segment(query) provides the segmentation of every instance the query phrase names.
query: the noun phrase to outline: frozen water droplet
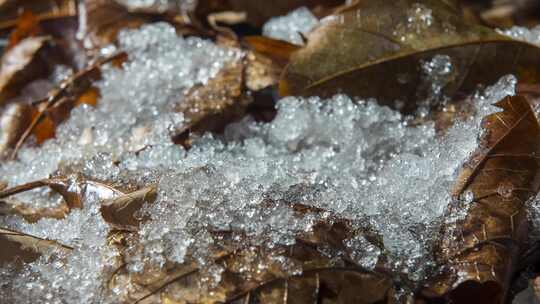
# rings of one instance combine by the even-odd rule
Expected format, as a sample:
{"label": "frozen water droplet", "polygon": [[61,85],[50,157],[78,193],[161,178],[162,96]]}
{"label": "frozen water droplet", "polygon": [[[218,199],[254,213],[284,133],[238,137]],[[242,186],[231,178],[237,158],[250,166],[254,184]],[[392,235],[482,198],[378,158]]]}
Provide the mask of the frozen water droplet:
{"label": "frozen water droplet", "polygon": [[424,5],[419,3],[415,3],[407,11],[406,20],[398,24],[392,34],[402,41],[412,40],[423,34],[434,22],[434,18],[432,14],[432,10]]}
{"label": "frozen water droplet", "polygon": [[275,17],[269,20],[263,27],[263,35],[276,39],[284,40],[297,45],[303,45],[303,39],[301,35],[306,35],[319,24],[318,19],[313,15],[309,9],[305,7],[301,7],[282,17]]}
{"label": "frozen water droplet", "polygon": [[474,202],[475,198],[475,195],[473,191],[469,190],[468,190],[463,193],[463,201],[466,203],[470,203]]}

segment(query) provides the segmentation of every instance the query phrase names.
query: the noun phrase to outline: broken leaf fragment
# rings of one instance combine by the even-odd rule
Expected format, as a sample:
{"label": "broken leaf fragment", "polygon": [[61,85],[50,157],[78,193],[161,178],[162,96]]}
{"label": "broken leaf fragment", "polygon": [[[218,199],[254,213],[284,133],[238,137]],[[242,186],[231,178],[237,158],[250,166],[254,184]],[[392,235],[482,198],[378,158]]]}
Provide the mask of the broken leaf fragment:
{"label": "broken leaf fragment", "polygon": [[329,96],[339,92],[366,98],[375,96],[385,103],[391,105],[397,100],[405,103],[405,112],[413,110],[417,101],[427,98],[433,93],[423,77],[421,64],[432,60],[437,56],[447,56],[450,62],[448,74],[438,89],[449,97],[472,92],[478,83],[492,83],[505,74],[515,74],[522,83],[534,83],[540,79],[540,49],[530,44],[505,37],[486,27],[466,23],[453,6],[441,1],[427,0],[418,1],[408,0],[392,1],[361,1],[338,15],[329,17],[309,35],[307,45],[293,54],[280,82],[280,95]]}
{"label": "broken leaf fragment", "polygon": [[178,132],[174,140],[186,146],[190,146],[188,138],[190,133],[202,134],[209,131],[220,132],[229,123],[240,118],[244,115],[247,106],[251,103],[251,99],[245,94],[244,81],[244,72],[245,66],[242,60],[237,60],[230,63],[221,70],[216,76],[209,80],[206,85],[198,85],[186,92],[184,102],[178,103],[174,111],[183,113],[184,117],[187,122]]}
{"label": "broken leaf fragment", "polygon": [[5,53],[2,56],[0,67],[0,105],[2,105],[10,98],[16,96],[25,85],[31,81],[43,76],[47,73],[46,67],[40,63],[40,59],[38,55],[39,51],[45,47],[50,40],[49,37],[40,36],[42,37],[31,37],[24,39]]}
{"label": "broken leaf fragment", "polygon": [[53,251],[56,251],[65,254],[69,253],[73,248],[59,243],[58,242],[44,239],[20,232],[4,228],[0,228],[0,244],[3,248],[0,252],[0,263],[12,262],[16,259],[21,259],[26,262],[29,262],[34,260],[42,254]]}
{"label": "broken leaf fragment", "polygon": [[268,38],[261,36],[251,36],[244,39],[251,51],[246,56],[246,67],[245,76],[246,87],[254,92],[278,84],[281,73],[289,60],[292,53],[300,48],[299,47],[284,41]]}
{"label": "broken leaf fragment", "polygon": [[102,203],[100,209],[102,217],[108,222],[117,227],[137,227],[140,221],[135,214],[145,203],[150,203],[154,201],[157,195],[155,186],[149,186],[136,191],[106,200]]}
{"label": "broken leaf fragment", "polygon": [[[96,181],[89,180],[76,176],[68,178],[60,177],[40,180],[9,188],[3,189],[0,193],[0,215],[7,214],[19,215],[31,222],[35,222],[42,218],[62,218],[74,208],[83,208],[84,202],[91,198],[96,198],[100,200],[107,200],[124,194],[123,192],[107,184]],[[24,202],[20,202],[11,198],[15,195],[43,187],[48,187],[63,198],[63,203],[56,208],[34,208],[26,206]]]}
{"label": "broken leaf fragment", "polygon": [[441,230],[440,242],[435,254],[437,261],[443,267],[441,275],[428,283],[427,293],[434,297],[444,297],[456,303],[468,303],[472,298],[481,303],[504,303],[515,268],[527,239],[528,224],[526,214],[526,207],[529,200],[535,197],[539,189],[540,165],[538,158],[540,151],[540,125],[527,99],[521,96],[507,97],[495,105],[503,110],[488,116],[483,120],[483,133],[478,148],[461,170],[453,191],[454,201],[450,204],[446,215],[447,221]]}

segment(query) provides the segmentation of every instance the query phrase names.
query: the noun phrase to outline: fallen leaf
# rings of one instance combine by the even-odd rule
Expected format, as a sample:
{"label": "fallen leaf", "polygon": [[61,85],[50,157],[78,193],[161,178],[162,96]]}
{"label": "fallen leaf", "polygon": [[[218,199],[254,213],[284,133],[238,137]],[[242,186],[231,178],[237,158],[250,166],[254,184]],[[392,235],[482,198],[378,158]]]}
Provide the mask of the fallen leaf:
{"label": "fallen leaf", "polygon": [[[351,231],[348,221],[331,215],[326,221],[318,222],[312,230],[299,235],[294,245],[269,248],[262,246],[245,246],[247,236],[229,231],[215,231],[215,236],[225,243],[223,250],[218,250],[215,254],[214,265],[221,270],[221,280],[209,289],[200,288],[201,281],[208,281],[211,276],[206,269],[199,269],[195,263],[187,262],[146,277],[149,281],[144,282],[142,277],[135,284],[144,286],[152,291],[133,302],[139,304],[156,302],[160,299],[166,303],[299,303],[391,303],[395,301],[393,283],[388,275],[362,268],[349,259],[343,243],[345,239],[361,232]],[[284,202],[267,201],[268,208],[290,208],[300,217],[313,213],[326,213],[327,211],[304,205]],[[289,265],[289,269],[283,269],[284,265]]]}
{"label": "fallen leaf", "polygon": [[[81,103],[85,103],[85,99],[90,105],[98,100],[92,100],[92,95],[97,94],[97,92],[92,93],[93,87],[93,81],[100,79],[102,65],[116,61],[124,62],[127,58],[127,53],[121,52],[98,61],[73,75],[62,82],[57,89],[50,92],[48,97],[38,104],[32,117],[32,121],[28,126],[24,132],[18,139],[17,143],[11,154],[11,158],[14,159],[27,138],[32,134],[36,135],[38,142],[42,142],[54,136],[56,126],[66,119],[73,108]],[[84,94],[91,94],[86,96]]]}
{"label": "fallen leaf", "polygon": [[416,108],[416,101],[429,97],[431,87],[420,70],[420,63],[429,61],[436,55],[446,55],[450,57],[452,66],[441,88],[444,95],[452,97],[462,93],[471,93],[479,83],[491,84],[505,74],[515,74],[522,83],[536,83],[540,78],[540,48],[527,43],[513,40],[483,26],[465,23],[453,5],[442,1],[428,0],[400,0],[395,2],[381,1],[361,1],[354,7],[344,11],[341,15],[330,17],[318,28],[309,34],[307,45],[293,54],[280,82],[280,95],[308,95],[329,96],[340,92],[359,97],[376,97],[385,104],[393,105],[396,100],[405,102],[404,112],[409,112]]}
{"label": "fallen leaf", "polygon": [[0,2],[0,30],[5,30],[17,25],[17,20],[21,12],[32,12],[40,22],[51,19],[70,17],[75,16],[77,12],[77,1],[71,0],[5,0]]}
{"label": "fallen leaf", "polygon": [[138,227],[140,220],[134,214],[146,203],[150,203],[155,200],[157,195],[155,186],[149,186],[133,192],[129,193],[110,199],[104,201],[101,205],[100,210],[103,218],[115,227],[122,228]]}
{"label": "fallen leaf", "polygon": [[229,0],[225,1],[217,0],[205,0],[199,2],[196,9],[196,13],[202,20],[211,13],[217,11],[233,11],[246,12],[248,22],[252,25],[258,27],[262,26],[267,20],[273,17],[284,15],[297,8],[304,6],[311,8],[321,7],[332,8],[344,3],[344,0],[280,0],[269,2],[256,2],[249,0]]}
{"label": "fallen leaf", "polygon": [[9,39],[8,45],[6,46],[6,50],[10,49],[16,45],[21,41],[26,38],[39,35],[41,31],[38,18],[30,11],[24,11],[18,18],[16,27],[11,33]]}
{"label": "fallen leaf", "polygon": [[252,91],[258,91],[267,87],[278,85],[281,73],[289,60],[292,53],[300,48],[299,47],[281,40],[277,40],[260,36],[251,36],[245,38],[245,42],[252,51],[246,54],[245,84],[247,88]]}
{"label": "fallen leaf", "polygon": [[68,254],[73,248],[69,246],[63,245],[55,241],[39,238],[28,234],[4,228],[0,228],[0,244],[3,248],[0,252],[0,263],[12,262],[17,259],[21,259],[25,262],[30,262],[36,259],[42,254],[55,251],[61,254]]}
{"label": "fallen leaf", "polygon": [[[16,214],[21,216],[29,221],[34,222],[44,217],[61,218],[75,208],[82,208],[85,201],[89,199],[103,201],[124,195],[124,193],[116,188],[101,182],[90,180],[77,176],[61,177],[40,180],[9,188],[3,189],[0,193],[0,207],[0,214]],[[56,208],[48,209],[27,207],[23,202],[10,201],[5,200],[17,194],[43,187],[47,187],[60,195],[64,200],[62,204]]]}
{"label": "fallen leaf", "polygon": [[244,82],[244,64],[241,59],[230,63],[204,85],[198,85],[189,90],[185,95],[185,99],[177,105],[175,111],[183,113],[186,120],[185,126],[180,129],[174,139],[175,142],[180,143],[187,147],[190,147],[189,138],[190,134],[201,134],[208,131],[221,132],[225,125],[242,117],[251,100],[245,93]]}
{"label": "fallen leaf", "polygon": [[45,48],[50,39],[49,37],[31,37],[23,40],[15,46],[3,54],[0,65],[0,105],[5,104],[8,99],[17,95],[24,86],[33,80],[40,78],[48,74],[47,66],[41,62],[41,58],[37,55],[41,50]]}
{"label": "fallen leaf", "polygon": [[20,103],[16,103],[7,106],[2,112],[0,118],[0,157],[5,156],[9,149],[13,148],[19,138],[30,123],[31,119],[31,107]]}
{"label": "fallen leaf", "polygon": [[150,16],[145,16],[137,14],[131,14],[126,7],[114,1],[106,0],[91,0],[83,2],[82,6],[81,17],[79,23],[79,38],[83,39],[86,49],[99,49],[99,48],[115,42],[118,34],[120,30],[128,28],[135,28],[151,21]]}
{"label": "fallen leaf", "polygon": [[[528,101],[523,96],[507,97],[496,104],[502,111],[487,116],[483,121],[483,131],[478,148],[461,170],[452,193],[454,198],[446,214],[446,218],[457,218],[457,222],[450,221],[442,227],[439,247],[435,252],[436,260],[443,266],[442,275],[429,282],[427,292],[432,297],[444,297],[453,303],[504,303],[507,299],[508,288],[527,237],[528,224],[526,214],[527,201],[536,196],[539,188],[540,166],[538,155],[540,151],[540,125]],[[466,212],[461,219],[459,213]]]}

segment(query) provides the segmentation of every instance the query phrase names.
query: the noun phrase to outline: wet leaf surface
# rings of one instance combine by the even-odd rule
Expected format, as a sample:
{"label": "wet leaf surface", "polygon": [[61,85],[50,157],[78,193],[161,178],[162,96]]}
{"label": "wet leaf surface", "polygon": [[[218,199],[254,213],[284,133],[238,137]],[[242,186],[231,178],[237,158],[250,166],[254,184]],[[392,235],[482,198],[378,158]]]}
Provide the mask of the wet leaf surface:
{"label": "wet leaf surface", "polygon": [[492,83],[505,74],[515,74],[522,83],[537,83],[540,75],[538,70],[540,49],[532,45],[505,37],[486,27],[466,23],[453,6],[439,1],[417,1],[401,0],[393,3],[382,1],[363,1],[323,24],[309,35],[307,46],[293,54],[280,83],[280,95],[330,96],[340,92],[362,97],[376,96],[391,106],[396,99],[405,102],[404,112],[408,112],[415,108],[415,101],[429,97],[430,92],[422,86],[422,74],[420,64],[430,60],[436,55],[448,55],[451,59],[453,68],[442,88],[446,96],[462,96],[473,91],[478,82]]}
{"label": "wet leaf surface", "polygon": [[122,195],[118,197],[106,200],[103,202],[100,208],[101,214],[104,219],[115,227],[120,228],[129,227],[127,228],[137,227],[141,219],[137,217],[135,213],[140,210],[145,203],[152,203],[156,198],[156,187],[149,186],[133,192]]}
{"label": "wet leaf surface", "polygon": [[[503,303],[506,299],[509,285],[527,238],[526,203],[538,193],[540,167],[537,156],[540,151],[540,125],[528,101],[521,96],[503,98],[497,105],[502,111],[487,116],[483,121],[484,130],[479,147],[462,169],[453,190],[454,201],[447,212],[447,219],[457,218],[457,224],[451,221],[441,229],[441,243],[435,253],[438,260],[444,267],[442,276],[430,283],[429,291],[439,296],[445,296],[456,303],[468,303],[473,296],[480,303]],[[463,219],[459,218],[458,209],[467,208],[466,214]]]}
{"label": "wet leaf surface", "polygon": [[[96,181],[89,180],[76,176],[68,178],[62,177],[40,180],[9,188],[3,189],[0,194],[0,210],[0,214],[10,214],[19,215],[31,222],[35,222],[42,218],[62,218],[74,208],[82,209],[84,203],[89,197],[96,198],[103,201],[112,199],[119,196],[124,196],[123,192],[107,184]],[[25,203],[10,199],[14,195],[43,187],[48,187],[63,198],[62,204],[55,208],[35,208],[26,206]]]}
{"label": "wet leaf surface", "polygon": [[48,73],[48,69],[46,65],[42,63],[39,52],[45,48],[50,41],[50,37],[31,37],[25,39],[4,53],[1,60],[0,69],[0,105],[5,104],[9,98],[16,96],[25,85],[33,80],[42,77]]}
{"label": "wet leaf surface", "polygon": [[228,0],[224,1],[218,0],[204,0],[198,2],[196,13],[202,19],[209,14],[216,11],[241,11],[247,13],[248,22],[254,26],[260,26],[265,22],[272,17],[283,15],[290,11],[303,6],[314,8],[332,8],[345,2],[341,0],[280,0],[266,3],[262,2],[255,2],[248,0]]}
{"label": "wet leaf surface", "polygon": [[41,254],[53,252],[57,252],[61,254],[68,254],[73,248],[54,241],[44,239],[23,233],[3,228],[0,228],[0,245],[2,246],[2,250],[0,253],[0,264],[1,264],[19,259],[25,262],[30,262],[38,258]]}
{"label": "wet leaf surface", "polygon": [[185,126],[178,130],[176,135],[174,141],[188,147],[190,146],[190,134],[197,134],[201,135],[207,131],[219,132],[223,131],[225,125],[244,116],[247,107],[251,102],[251,98],[245,94],[244,73],[245,65],[242,60],[231,63],[205,85],[199,85],[194,87],[185,94],[185,100],[177,105],[175,110],[184,114],[186,121]]}
{"label": "wet leaf surface", "polygon": [[[167,303],[180,303],[184,301],[200,303],[354,303],[394,303],[392,279],[385,274],[365,269],[357,265],[348,258],[343,243],[344,239],[359,232],[351,231],[347,221],[339,218],[331,217],[327,222],[319,222],[312,231],[298,237],[294,245],[275,248],[255,247],[244,248],[235,244],[241,244],[231,231],[216,232],[216,237],[225,238],[230,244],[223,250],[217,250],[214,261],[223,269],[222,280],[215,286],[208,290],[200,289],[199,282],[209,280],[207,270],[197,268],[191,263],[173,266],[167,271],[155,276],[154,280],[145,282],[138,280],[138,284],[145,286],[152,291],[137,299],[134,303],[152,303],[161,299]],[[306,216],[311,212],[326,212],[322,210],[298,204],[285,204],[277,202],[268,202],[269,209],[275,204],[292,209],[300,216]],[[291,269],[283,269],[284,259]],[[296,274],[289,274],[292,269],[297,269]],[[334,252],[330,257],[327,252]]]}

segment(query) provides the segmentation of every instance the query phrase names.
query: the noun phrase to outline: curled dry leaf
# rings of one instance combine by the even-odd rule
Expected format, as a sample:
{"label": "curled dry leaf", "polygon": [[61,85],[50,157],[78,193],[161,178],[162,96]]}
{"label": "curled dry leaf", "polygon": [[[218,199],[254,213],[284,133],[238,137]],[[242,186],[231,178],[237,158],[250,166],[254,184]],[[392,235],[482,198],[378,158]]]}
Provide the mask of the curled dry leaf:
{"label": "curled dry leaf", "polygon": [[[447,212],[447,218],[458,218],[455,222],[450,221],[442,227],[439,248],[434,252],[439,264],[444,265],[443,274],[430,283],[426,293],[433,297],[446,297],[457,303],[503,303],[506,299],[508,288],[521,252],[527,239],[526,203],[537,194],[540,180],[540,164],[538,158],[540,151],[540,125],[528,101],[522,96],[506,98],[495,104],[504,111],[488,115],[483,122],[484,131],[479,147],[462,169],[453,191],[454,200]],[[467,214],[459,218],[464,207]]]}
{"label": "curled dry leaf", "polygon": [[155,186],[150,186],[139,190],[129,193],[110,199],[104,201],[101,206],[100,209],[102,216],[106,221],[115,227],[119,228],[132,227],[137,227],[140,221],[135,214],[144,204],[153,202],[156,198],[157,193]]}
{"label": "curled dry leaf", "polygon": [[59,18],[72,17],[77,14],[77,1],[73,0],[4,0],[0,2],[0,30],[8,29],[16,25],[19,14],[24,11],[32,12],[36,16],[38,20],[42,21]]}
{"label": "curled dry leaf", "polygon": [[2,250],[0,250],[0,263],[12,262],[16,259],[22,260],[25,262],[31,262],[43,254],[49,252],[57,252],[61,254],[68,254],[73,248],[59,243],[55,241],[47,240],[23,233],[4,228],[0,228],[0,245],[2,246]]}
{"label": "curled dry leaf", "polygon": [[[82,208],[85,201],[89,198],[97,198],[100,200],[108,200],[125,194],[113,187],[103,183],[78,177],[66,178],[59,177],[59,178],[46,179],[32,182],[6,189],[0,191],[0,199],[4,199],[0,203],[0,214],[16,214],[21,216],[33,223],[43,217],[63,218],[72,208]],[[52,209],[33,208],[25,206],[24,202],[19,202],[6,199],[18,194],[42,187],[48,187],[55,192],[61,195],[64,200],[64,204]]]}
{"label": "curled dry leaf", "polygon": [[207,131],[221,131],[226,124],[242,117],[251,100],[245,93],[244,84],[244,63],[240,60],[236,60],[225,67],[213,78],[209,80],[207,84],[195,86],[186,93],[185,98],[182,102],[178,104],[175,110],[184,114],[187,123],[182,129],[178,131],[174,139],[177,142],[189,147],[189,133],[203,133]]}
{"label": "curled dry leaf", "polygon": [[79,22],[79,34],[84,41],[85,47],[90,49],[102,47],[115,42],[119,31],[126,28],[132,28],[141,26],[143,24],[151,21],[151,16],[142,14],[130,13],[126,7],[115,1],[107,0],[90,0],[84,2],[81,7]]}
{"label": "curled dry leaf", "polygon": [[0,65],[0,105],[5,104],[8,99],[17,95],[24,86],[33,80],[40,78],[48,73],[46,65],[42,63],[38,53],[45,48],[50,39],[50,37],[30,37],[23,40],[15,46],[3,54]]}
{"label": "curled dry leaf", "polygon": [[[41,141],[48,139],[54,136],[54,128],[68,117],[71,109],[79,104],[84,103],[95,105],[98,93],[92,86],[92,82],[101,78],[101,73],[100,68],[107,63],[119,63],[125,61],[127,57],[127,53],[121,52],[98,61],[73,75],[61,83],[58,89],[49,92],[49,96],[38,105],[38,111],[33,115],[32,120],[24,132],[19,138],[11,155],[11,159],[15,158],[19,150],[31,134],[35,133],[36,137]],[[43,129],[47,129],[48,132],[43,136]],[[37,127],[41,127],[39,131]]]}
{"label": "curled dry leaf", "polygon": [[280,83],[280,95],[309,95],[328,96],[340,92],[355,96],[376,98],[391,105],[396,100],[405,101],[405,111],[415,109],[415,101],[429,97],[431,85],[422,85],[426,77],[420,71],[421,62],[429,62],[436,55],[450,57],[452,65],[442,85],[442,92],[448,96],[454,96],[459,93],[471,93],[478,83],[492,83],[505,74],[515,74],[521,82],[532,83],[538,82],[540,75],[540,48],[527,43],[513,40],[485,27],[466,23],[451,3],[435,0],[422,0],[376,1],[363,1],[326,21],[309,35],[307,45],[293,54]]}
{"label": "curled dry leaf", "polygon": [[345,2],[342,0],[278,0],[270,2],[265,2],[246,0],[202,0],[197,2],[196,15],[200,17],[200,19],[205,20],[205,17],[216,11],[232,11],[247,12],[247,20],[251,25],[259,27],[263,25],[270,18],[283,15],[297,8],[304,6],[311,8],[324,8],[329,9],[340,5]]}
{"label": "curled dry leaf", "polygon": [[30,123],[31,119],[31,109],[28,105],[18,104],[9,104],[2,112],[0,118],[0,158],[7,155],[5,154],[9,149],[13,148],[19,138]]}
{"label": "curled dry leaf", "polygon": [[278,84],[280,76],[292,53],[300,48],[299,47],[284,41],[258,36],[245,37],[245,41],[252,52],[247,53],[246,60],[246,65],[245,78],[246,86],[249,90],[258,91],[267,87],[273,86]]}

